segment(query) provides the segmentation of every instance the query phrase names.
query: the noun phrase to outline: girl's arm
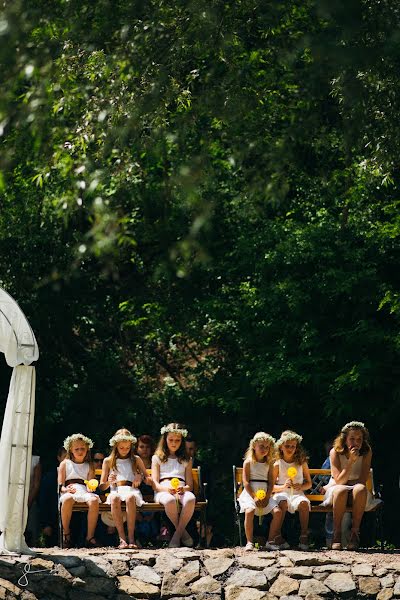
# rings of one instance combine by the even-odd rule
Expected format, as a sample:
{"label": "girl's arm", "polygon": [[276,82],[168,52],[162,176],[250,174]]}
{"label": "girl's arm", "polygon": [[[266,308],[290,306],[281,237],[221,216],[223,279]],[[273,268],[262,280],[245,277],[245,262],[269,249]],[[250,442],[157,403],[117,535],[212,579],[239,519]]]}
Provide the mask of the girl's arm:
{"label": "girl's arm", "polygon": [[272,492],[275,493],[284,491],[291,487],[291,482],[290,478],[287,479],[283,485],[277,485],[276,482],[279,476],[279,462],[277,462],[276,464],[275,462],[273,469],[269,471],[270,474],[272,470],[273,475],[273,488]]}
{"label": "girl's arm", "polygon": [[[279,466],[278,464],[274,464],[272,469],[269,470],[268,478],[269,482],[268,483],[268,489],[271,489],[273,494],[274,493],[282,491],[283,487],[276,484],[279,474]],[[270,473],[271,475],[271,484],[270,481]]]}
{"label": "girl's arm", "polygon": [[96,477],[95,469],[93,463],[90,463],[89,471],[88,475],[88,479],[95,479]]}
{"label": "girl's arm", "polygon": [[109,467],[109,459],[108,457],[104,459],[102,467],[102,471],[101,476],[99,488],[100,490],[104,490],[108,488],[110,484],[108,480],[110,468]]}
{"label": "girl's arm", "polygon": [[253,499],[255,495],[255,494],[250,484],[250,461],[246,460],[243,465],[243,486],[244,488]]}
{"label": "girl's arm", "polygon": [[191,491],[193,490],[193,486],[192,465],[192,461],[190,460],[187,465],[185,471],[185,480],[186,482],[184,486],[182,486],[183,491]]}
{"label": "girl's arm", "polygon": [[75,493],[76,489],[73,484],[69,484],[68,486],[65,486],[66,476],[66,464],[64,459],[60,464],[58,468],[58,479],[59,491],[62,493],[68,492],[73,493]]}
{"label": "girl's arm", "polygon": [[152,473],[153,487],[155,491],[160,492],[164,491],[172,493],[170,487],[164,486],[161,485],[159,481],[160,477],[160,464],[158,460],[156,455],[154,455],[152,459]]}
{"label": "girl's arm", "polygon": [[358,455],[354,453],[350,453],[349,460],[347,464],[343,470],[341,467],[339,455],[333,447],[330,452],[331,471],[333,479],[335,480],[336,484],[340,484],[344,485],[348,483],[350,471],[353,463],[357,458]]}
{"label": "girl's arm", "polygon": [[[138,471],[139,472],[141,476],[141,480],[145,482],[148,485],[152,485],[152,481],[151,477],[148,476],[146,468],[142,460],[139,456],[136,456],[136,464]],[[141,481],[140,481],[137,487],[139,487],[141,483]]]}
{"label": "girl's arm", "polygon": [[293,487],[296,490],[300,491],[304,491],[310,489],[312,486],[311,476],[309,470],[308,464],[306,462],[302,464],[303,472],[303,481],[302,483],[294,484]]}
{"label": "girl's arm", "polygon": [[363,456],[361,472],[360,477],[357,483],[361,483],[365,485],[369,477],[372,458],[372,452],[370,449],[367,454]]}
{"label": "girl's arm", "polygon": [[65,482],[66,476],[66,465],[64,459],[60,464],[58,468],[58,484],[59,486],[63,486]]}

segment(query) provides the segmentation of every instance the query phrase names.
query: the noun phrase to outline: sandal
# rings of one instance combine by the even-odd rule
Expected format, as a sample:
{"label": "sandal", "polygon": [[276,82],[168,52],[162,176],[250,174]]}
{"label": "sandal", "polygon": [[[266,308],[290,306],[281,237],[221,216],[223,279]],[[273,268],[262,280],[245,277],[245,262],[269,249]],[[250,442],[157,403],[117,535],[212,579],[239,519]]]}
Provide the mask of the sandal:
{"label": "sandal", "polygon": [[72,548],[71,535],[70,531],[69,533],[63,533],[62,545],[63,549],[68,549]]}
{"label": "sandal", "polygon": [[309,550],[308,538],[308,534],[301,534],[299,540],[299,549],[305,551]]}
{"label": "sandal", "polygon": [[124,540],[120,540],[120,542],[118,546],[117,545],[117,549],[127,549],[129,548],[129,544]]}
{"label": "sandal", "polygon": [[351,531],[350,540],[347,546],[348,551],[349,550],[357,550],[359,547],[359,542],[360,544],[359,537],[359,531],[357,530],[352,529]]}
{"label": "sandal", "polygon": [[339,532],[334,532],[333,537],[333,542],[331,546],[331,549],[334,550],[342,550],[341,537],[341,531]]}
{"label": "sandal", "polygon": [[89,539],[85,539],[85,548],[97,548],[98,546],[98,544],[94,536]]}

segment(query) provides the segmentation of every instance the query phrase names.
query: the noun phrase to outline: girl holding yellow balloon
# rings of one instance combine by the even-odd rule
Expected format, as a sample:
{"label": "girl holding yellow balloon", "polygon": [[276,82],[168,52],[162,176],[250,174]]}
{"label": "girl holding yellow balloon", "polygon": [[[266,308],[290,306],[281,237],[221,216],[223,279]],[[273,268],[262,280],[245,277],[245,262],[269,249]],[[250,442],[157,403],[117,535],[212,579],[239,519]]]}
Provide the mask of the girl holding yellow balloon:
{"label": "girl holding yellow balloon", "polygon": [[61,515],[63,530],[63,548],[71,548],[70,524],[74,502],[86,502],[88,506],[88,516],[87,535],[85,545],[89,547],[96,547],[97,543],[94,534],[97,522],[99,509],[99,497],[93,493],[95,490],[93,480],[97,483],[94,466],[91,460],[90,450],[93,446],[92,440],[81,433],[77,433],[67,437],[64,441],[64,447],[67,453],[65,458],[60,464],[58,471],[58,481],[60,493]]}
{"label": "girl holding yellow balloon", "polygon": [[245,512],[245,530],[247,542],[245,550],[251,552],[254,548],[253,538],[254,522],[254,515],[258,516],[261,521],[264,514],[272,513],[272,519],[266,549],[276,550],[280,547],[273,542],[278,532],[281,520],[281,511],[271,496],[273,485],[273,471],[272,466],[275,455],[275,441],[272,436],[264,432],[257,432],[251,440],[244,458],[243,471],[243,490],[238,499],[241,512]]}
{"label": "girl holding yellow balloon", "polygon": [[[111,491],[106,502],[111,505],[111,514],[119,536],[119,549],[138,548],[135,537],[136,507],[141,507],[144,501],[139,488],[143,480],[147,485],[152,485],[152,480],[147,475],[147,471],[141,458],[134,453],[134,448],[137,440],[128,429],[118,429],[109,442],[112,449],[110,454],[103,462],[100,484],[100,490],[110,487]],[[125,501],[128,536],[128,541],[126,540],[121,501]]]}
{"label": "girl holding yellow balloon", "polygon": [[170,548],[178,548],[181,544],[188,547],[193,546],[193,539],[186,530],[186,526],[189,522],[193,514],[195,506],[195,497],[191,490],[193,489],[192,468],[192,463],[186,452],[185,442],[188,432],[180,423],[171,423],[161,428],[161,437],[155,453],[152,458],[152,476],[156,493],[154,500],[164,505],[166,514],[175,527],[175,531],[169,544]]}
{"label": "girl holding yellow balloon", "polygon": [[305,451],[301,444],[302,440],[302,436],[290,430],[285,430],[281,435],[279,439],[276,443],[279,453],[279,459],[275,462],[273,471],[275,484],[273,498],[278,504],[282,512],[282,517],[276,542],[278,543],[281,549],[287,549],[290,545],[281,537],[281,528],[285,515],[287,511],[291,513],[298,511],[299,515],[301,531],[299,543],[300,550],[308,550],[308,529],[310,506],[310,502],[306,497],[303,491],[311,488],[311,478],[307,462],[307,456]]}

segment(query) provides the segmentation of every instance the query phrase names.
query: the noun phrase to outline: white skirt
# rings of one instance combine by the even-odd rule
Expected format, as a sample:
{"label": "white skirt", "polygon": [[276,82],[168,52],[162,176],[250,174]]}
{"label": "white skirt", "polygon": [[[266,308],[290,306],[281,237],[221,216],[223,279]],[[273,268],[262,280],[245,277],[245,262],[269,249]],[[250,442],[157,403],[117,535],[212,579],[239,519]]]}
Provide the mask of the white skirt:
{"label": "white skirt", "polygon": [[256,510],[258,515],[265,515],[271,512],[277,505],[276,501],[271,497],[268,503],[265,507],[261,508],[257,507],[254,499],[244,488],[238,499],[239,504],[241,513],[245,512],[247,509]]}
{"label": "white skirt", "polygon": [[87,491],[86,485],[82,484],[73,484],[76,490],[76,491],[73,495],[69,492],[65,492],[61,495],[60,499],[61,505],[67,497],[72,497],[77,502],[88,502],[91,498],[95,497],[99,503],[100,499],[98,495],[92,492]]}
{"label": "white skirt", "polygon": [[[369,490],[367,490],[367,498],[365,510],[367,512],[372,510],[382,502],[382,500],[373,497],[373,496]],[[337,485],[333,485],[326,488],[325,498],[321,505],[322,506],[333,506],[333,492]],[[348,491],[352,491],[356,484],[352,485],[343,485],[342,487]]]}
{"label": "white skirt", "polygon": [[284,490],[273,495],[274,500],[279,504],[282,501],[287,501],[288,507],[288,512],[292,514],[297,511],[301,502],[306,502],[310,510],[311,506],[310,500],[308,500],[303,492],[293,492],[291,495],[290,491],[286,492]]}
{"label": "white skirt", "polygon": [[133,495],[135,498],[136,506],[140,507],[145,503],[142,494],[138,488],[134,488],[131,486],[127,486],[118,486],[116,490],[111,492],[107,497],[106,504],[111,504],[111,499],[116,496],[120,498],[122,501],[126,501],[127,498]]}

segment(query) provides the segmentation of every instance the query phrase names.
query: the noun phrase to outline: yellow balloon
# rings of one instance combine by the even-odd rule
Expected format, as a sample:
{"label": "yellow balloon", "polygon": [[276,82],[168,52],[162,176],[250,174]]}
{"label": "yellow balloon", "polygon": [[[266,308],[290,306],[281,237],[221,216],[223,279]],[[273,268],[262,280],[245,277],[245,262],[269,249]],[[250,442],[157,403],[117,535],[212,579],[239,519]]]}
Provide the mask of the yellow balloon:
{"label": "yellow balloon", "polygon": [[288,477],[292,479],[297,475],[297,469],[294,467],[290,467],[289,469],[288,467],[287,473]]}
{"label": "yellow balloon", "polygon": [[263,489],[258,489],[255,493],[257,499],[260,500],[264,500],[266,497],[266,491]]}
{"label": "yellow balloon", "polygon": [[96,479],[92,479],[90,480],[85,480],[85,483],[89,489],[93,491],[96,490],[99,484],[98,480]]}
{"label": "yellow balloon", "polygon": [[170,482],[170,484],[173,489],[177,489],[181,484],[180,480],[177,478],[172,478]]}

